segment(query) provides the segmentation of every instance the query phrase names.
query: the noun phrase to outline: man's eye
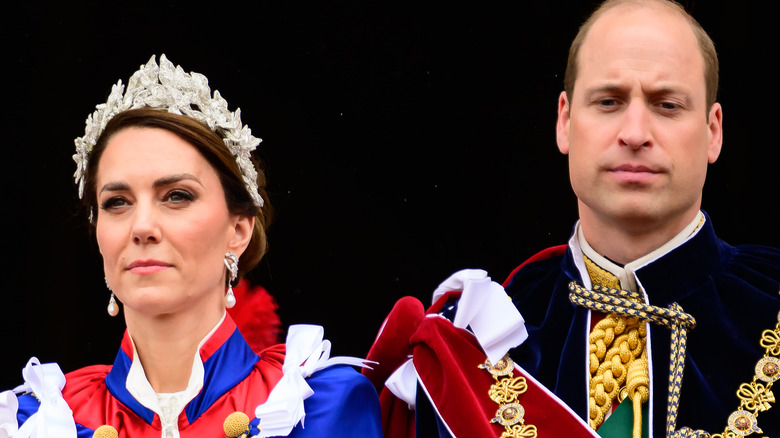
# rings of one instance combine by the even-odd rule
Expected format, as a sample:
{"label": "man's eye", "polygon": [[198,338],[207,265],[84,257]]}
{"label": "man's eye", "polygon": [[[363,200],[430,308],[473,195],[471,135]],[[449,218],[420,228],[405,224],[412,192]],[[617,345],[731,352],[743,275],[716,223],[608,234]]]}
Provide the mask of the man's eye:
{"label": "man's eye", "polygon": [[619,100],[614,98],[604,98],[596,100],[596,105],[602,108],[605,108],[612,109],[616,107],[620,104]]}

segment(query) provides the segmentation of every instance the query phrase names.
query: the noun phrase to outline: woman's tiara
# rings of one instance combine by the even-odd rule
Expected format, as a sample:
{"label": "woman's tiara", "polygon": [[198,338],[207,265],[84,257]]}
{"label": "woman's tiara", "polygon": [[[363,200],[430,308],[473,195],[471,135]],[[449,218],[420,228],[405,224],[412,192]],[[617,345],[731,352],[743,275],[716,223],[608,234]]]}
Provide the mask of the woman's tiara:
{"label": "woman's tiara", "polygon": [[175,67],[162,53],[159,66],[155,61],[155,55],[130,77],[126,91],[121,79],[114,85],[106,103],[97,105],[95,110],[86,120],[85,136],[75,139],[76,151],[73,158],[77,165],[75,180],[79,188],[79,197],[83,198],[86,171],[89,158],[93,148],[109,120],[119,113],[128,110],[145,107],[165,110],[175,114],[188,116],[206,124],[214,131],[218,129],[222,130],[224,143],[235,158],[241,172],[247,190],[257,207],[262,207],[264,202],[258,191],[257,180],[257,172],[251,159],[251,153],[262,140],[253,136],[249,127],[241,123],[239,108],[234,112],[229,111],[227,103],[216,90],[212,94],[205,76],[195,72],[187,73],[179,66]]}

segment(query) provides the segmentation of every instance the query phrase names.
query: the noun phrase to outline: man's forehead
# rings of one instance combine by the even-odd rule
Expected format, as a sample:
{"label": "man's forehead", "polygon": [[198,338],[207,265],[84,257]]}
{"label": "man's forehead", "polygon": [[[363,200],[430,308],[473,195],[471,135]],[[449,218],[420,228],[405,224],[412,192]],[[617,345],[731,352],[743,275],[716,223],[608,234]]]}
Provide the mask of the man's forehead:
{"label": "man's forehead", "polygon": [[704,83],[704,59],[699,49],[696,37],[687,20],[679,14],[660,6],[641,7],[634,6],[618,7],[606,12],[595,22],[584,41],[579,54],[577,82],[588,87],[605,85],[592,83],[612,81],[615,86],[626,86],[622,81],[640,79],[644,87],[655,89],[677,87],[684,83]]}

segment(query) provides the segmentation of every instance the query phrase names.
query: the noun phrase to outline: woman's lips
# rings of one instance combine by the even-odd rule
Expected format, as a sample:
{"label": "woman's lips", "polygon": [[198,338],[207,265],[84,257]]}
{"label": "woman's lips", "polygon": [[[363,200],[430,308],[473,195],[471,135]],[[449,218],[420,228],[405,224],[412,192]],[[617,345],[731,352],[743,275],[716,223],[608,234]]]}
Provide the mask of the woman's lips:
{"label": "woman's lips", "polygon": [[129,264],[127,268],[131,273],[138,274],[149,274],[159,272],[164,270],[172,266],[171,264],[165,262],[154,260],[136,260]]}

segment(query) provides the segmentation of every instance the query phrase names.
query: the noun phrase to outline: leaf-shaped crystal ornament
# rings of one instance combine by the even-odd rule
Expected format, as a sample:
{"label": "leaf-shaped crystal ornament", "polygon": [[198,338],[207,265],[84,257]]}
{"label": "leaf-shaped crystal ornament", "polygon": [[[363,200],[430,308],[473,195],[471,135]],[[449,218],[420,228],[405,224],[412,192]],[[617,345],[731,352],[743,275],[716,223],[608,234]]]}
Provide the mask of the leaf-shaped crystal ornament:
{"label": "leaf-shaped crystal ornament", "polygon": [[262,207],[264,202],[258,191],[257,180],[257,171],[251,159],[251,153],[262,140],[251,135],[249,127],[241,123],[240,108],[233,112],[229,111],[227,102],[216,89],[212,94],[206,76],[195,72],[187,73],[179,66],[174,66],[162,53],[159,66],[153,57],[129,78],[126,91],[121,79],[114,85],[106,103],[97,105],[95,110],[86,120],[85,135],[75,139],[76,153],[72,156],[77,165],[74,176],[79,189],[79,198],[83,197],[87,164],[94,146],[109,120],[123,111],[147,107],[157,109],[163,109],[175,114],[188,116],[206,124],[213,131],[220,129],[224,132],[223,139],[226,146],[235,158],[241,172],[245,186],[257,207]]}

